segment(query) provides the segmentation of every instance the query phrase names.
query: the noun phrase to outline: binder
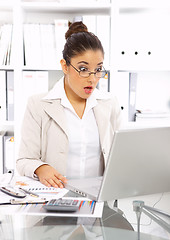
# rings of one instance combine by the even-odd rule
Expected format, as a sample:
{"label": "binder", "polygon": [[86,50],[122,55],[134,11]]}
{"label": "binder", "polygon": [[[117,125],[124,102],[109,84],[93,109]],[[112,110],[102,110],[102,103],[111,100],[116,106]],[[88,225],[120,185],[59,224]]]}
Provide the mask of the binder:
{"label": "binder", "polygon": [[42,57],[42,62],[43,66],[47,67],[47,66],[51,67],[54,66],[55,68],[57,60],[56,51],[55,37],[54,24],[40,24],[40,31],[41,41],[42,53],[41,51]]}
{"label": "binder", "polygon": [[42,66],[42,50],[40,32],[40,25],[38,24],[24,24],[24,45],[25,61],[25,65],[30,66]]}
{"label": "binder", "polygon": [[0,122],[6,121],[6,72],[2,70],[0,72]]}
{"label": "binder", "polygon": [[36,94],[48,92],[48,71],[23,71],[22,75],[23,79],[22,84],[23,82],[23,85],[22,90],[23,88],[22,97],[22,101],[21,114],[24,114],[27,103],[29,97]]}
{"label": "binder", "polygon": [[104,59],[104,64],[105,68],[108,68],[110,65],[110,32],[111,28],[110,23],[110,16],[106,15],[98,15],[97,18],[97,30],[96,32],[97,36],[100,40],[103,46],[105,54]]}
{"label": "binder", "polygon": [[14,72],[12,71],[7,71],[7,120],[9,121],[13,121],[14,119]]}
{"label": "binder", "polygon": [[66,19],[56,19],[54,20],[55,28],[55,35],[56,49],[57,59],[57,63],[59,66],[60,68],[60,64],[59,63],[62,58],[63,58],[62,51],[63,51],[66,40],[65,37],[65,33],[67,32],[68,28],[68,20]]}
{"label": "binder", "polygon": [[0,43],[0,65],[8,65],[9,63],[9,58],[10,50],[12,35],[12,25],[10,24],[3,24],[5,25],[1,26],[0,30],[1,34]]}
{"label": "binder", "polygon": [[89,32],[91,32],[96,35],[97,31],[96,24],[97,20],[95,15],[83,15],[83,22],[87,27]]}
{"label": "binder", "polygon": [[110,88],[110,73],[108,72],[105,76],[104,78],[100,78],[99,83],[98,81],[98,86],[97,86],[99,90],[103,91],[104,92],[109,92]]}
{"label": "binder", "polygon": [[35,79],[36,84],[35,87],[36,85],[35,90],[35,94],[40,93],[44,93],[48,91],[48,71],[36,71],[35,73],[35,77],[36,81]]}
{"label": "binder", "polygon": [[129,84],[129,121],[135,121],[136,107],[136,96],[137,80],[137,73],[130,73]]}
{"label": "binder", "polygon": [[4,165],[4,144],[3,139],[6,133],[5,131],[1,131],[0,134],[0,174],[3,174],[5,172],[3,171]]}
{"label": "binder", "polygon": [[110,79],[110,92],[114,94],[117,98],[119,103],[122,110],[123,125],[124,123],[125,125],[128,123],[129,111],[129,72],[112,72],[112,79]]}
{"label": "binder", "polygon": [[4,136],[4,163],[4,173],[8,172],[10,170],[14,170],[15,166],[14,155],[14,137],[12,136]]}

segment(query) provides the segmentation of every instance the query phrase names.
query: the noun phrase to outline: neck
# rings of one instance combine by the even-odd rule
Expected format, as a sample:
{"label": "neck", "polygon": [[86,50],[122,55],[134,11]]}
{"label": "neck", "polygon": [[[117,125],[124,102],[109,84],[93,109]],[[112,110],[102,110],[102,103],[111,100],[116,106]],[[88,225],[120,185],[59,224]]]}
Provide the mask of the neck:
{"label": "neck", "polygon": [[65,86],[64,85],[65,92],[67,97],[69,101],[73,107],[75,111],[79,117],[80,118],[82,118],[85,110],[86,104],[86,99],[84,99],[75,94],[71,94],[71,92],[69,91],[67,91],[67,87]]}

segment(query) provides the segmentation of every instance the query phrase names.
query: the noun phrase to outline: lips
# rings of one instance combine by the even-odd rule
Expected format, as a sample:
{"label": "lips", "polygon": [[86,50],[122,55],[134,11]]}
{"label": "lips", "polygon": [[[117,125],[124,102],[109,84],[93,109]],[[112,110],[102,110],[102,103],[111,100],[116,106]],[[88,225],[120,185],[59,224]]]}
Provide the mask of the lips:
{"label": "lips", "polygon": [[91,86],[86,86],[88,87],[84,87],[85,93],[88,94],[92,93],[93,89],[93,87]]}

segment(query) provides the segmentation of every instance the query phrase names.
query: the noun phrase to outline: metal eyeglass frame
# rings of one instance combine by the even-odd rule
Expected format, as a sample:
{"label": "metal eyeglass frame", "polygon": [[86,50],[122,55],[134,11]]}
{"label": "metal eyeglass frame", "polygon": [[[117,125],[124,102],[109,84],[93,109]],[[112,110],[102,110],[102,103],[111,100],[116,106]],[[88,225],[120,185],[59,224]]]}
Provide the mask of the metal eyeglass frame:
{"label": "metal eyeglass frame", "polygon": [[[107,72],[103,66],[101,67],[105,70],[104,71],[98,72],[89,72],[91,71],[86,72],[90,75],[86,76],[86,77],[81,75],[81,73],[84,73],[80,70],[79,70],[70,63],[69,63],[79,74],[80,76],[84,78],[88,78],[91,74],[95,74],[93,75],[97,78],[101,78],[106,77],[104,76],[108,73]],[[96,76],[97,73],[102,73],[103,75],[99,77]]]}

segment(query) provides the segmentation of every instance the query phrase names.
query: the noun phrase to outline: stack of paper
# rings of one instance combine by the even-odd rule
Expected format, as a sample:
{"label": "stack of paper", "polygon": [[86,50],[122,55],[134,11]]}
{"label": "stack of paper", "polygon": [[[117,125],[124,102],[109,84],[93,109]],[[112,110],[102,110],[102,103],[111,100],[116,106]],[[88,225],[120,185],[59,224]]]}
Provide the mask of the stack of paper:
{"label": "stack of paper", "polygon": [[170,113],[166,112],[162,112],[146,111],[139,111],[141,112],[137,112],[136,115],[136,122],[143,122],[150,121],[155,122],[170,123]]}

